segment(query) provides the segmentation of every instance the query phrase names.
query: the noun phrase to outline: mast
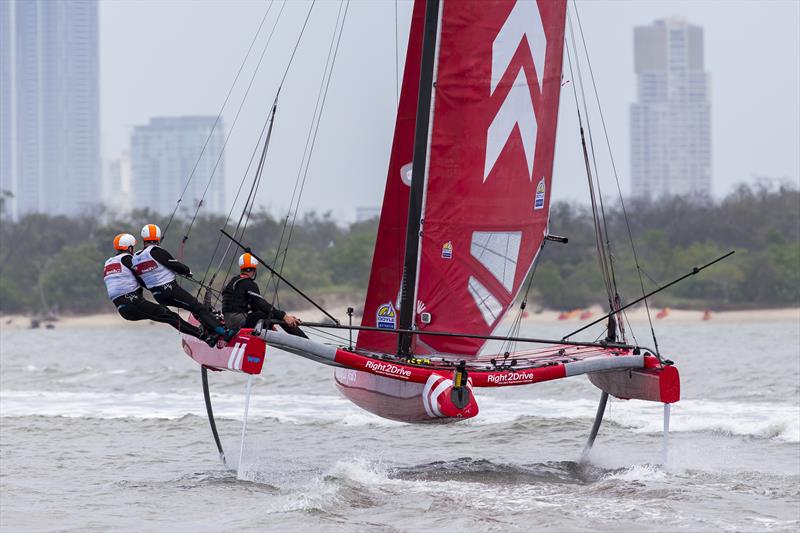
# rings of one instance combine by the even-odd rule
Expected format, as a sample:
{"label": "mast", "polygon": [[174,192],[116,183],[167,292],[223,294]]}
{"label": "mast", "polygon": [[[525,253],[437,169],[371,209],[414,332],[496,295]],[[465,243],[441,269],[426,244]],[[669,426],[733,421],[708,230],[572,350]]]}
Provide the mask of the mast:
{"label": "mast", "polygon": [[[415,304],[414,293],[416,283],[419,242],[428,141],[436,47],[439,0],[427,0],[425,17],[418,100],[416,117],[412,169],[412,175],[402,282],[401,288],[399,329],[412,330]],[[411,353],[412,334],[400,333],[398,341],[398,355],[407,355]]]}

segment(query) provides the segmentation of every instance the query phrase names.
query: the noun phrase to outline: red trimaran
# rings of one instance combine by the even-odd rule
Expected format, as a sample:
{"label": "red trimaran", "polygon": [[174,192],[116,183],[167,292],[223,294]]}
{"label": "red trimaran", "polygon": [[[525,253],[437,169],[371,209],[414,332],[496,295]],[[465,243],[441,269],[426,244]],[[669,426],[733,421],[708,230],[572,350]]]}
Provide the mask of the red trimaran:
{"label": "red trimaran", "polygon": [[338,389],[357,406],[383,417],[409,423],[461,421],[478,415],[477,388],[527,385],[585,374],[603,393],[587,448],[593,443],[609,395],[664,403],[666,424],[669,404],[679,401],[680,386],[677,368],[647,348],[627,344],[622,334],[618,299],[612,308],[607,339],[597,342],[551,341],[535,349],[487,354],[481,351],[488,339],[497,338],[511,344],[544,341],[492,334],[521,294],[546,240],[566,240],[548,234],[555,138],[561,88],[567,0],[516,1],[512,0],[415,0],[409,42],[375,252],[361,326],[355,347],[329,345],[269,329],[243,330],[224,348],[213,349],[191,337],[184,337],[184,350],[203,367],[203,382],[213,433],[222,453],[211,410],[206,369],[260,374],[268,345],[334,367]]}

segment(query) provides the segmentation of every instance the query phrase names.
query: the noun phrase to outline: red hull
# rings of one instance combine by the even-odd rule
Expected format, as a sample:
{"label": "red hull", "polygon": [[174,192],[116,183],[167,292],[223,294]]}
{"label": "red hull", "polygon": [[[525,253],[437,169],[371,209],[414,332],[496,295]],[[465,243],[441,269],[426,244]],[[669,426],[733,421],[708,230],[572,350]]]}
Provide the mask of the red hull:
{"label": "red hull", "polygon": [[674,366],[664,366],[643,369],[590,374],[588,376],[593,385],[617,398],[624,399],[635,399],[668,403],[677,403],[680,398],[680,381],[678,369]]}
{"label": "red hull", "polygon": [[[252,329],[243,328],[227,343],[221,342],[215,347],[210,347],[204,342],[194,337],[184,334],[182,336],[182,346],[186,354],[200,364],[214,370],[226,370],[254,374],[260,374],[264,363],[266,348],[266,344],[263,339],[251,335]],[[188,320],[193,323],[197,323],[193,316]]]}
{"label": "red hull", "polygon": [[468,387],[470,394],[469,403],[462,409],[457,408],[451,401],[452,381],[443,376],[431,375],[425,384],[394,379],[350,369],[336,369],[334,377],[337,387],[344,396],[361,408],[384,418],[409,423],[444,423],[462,420],[476,416],[479,411],[470,383]]}

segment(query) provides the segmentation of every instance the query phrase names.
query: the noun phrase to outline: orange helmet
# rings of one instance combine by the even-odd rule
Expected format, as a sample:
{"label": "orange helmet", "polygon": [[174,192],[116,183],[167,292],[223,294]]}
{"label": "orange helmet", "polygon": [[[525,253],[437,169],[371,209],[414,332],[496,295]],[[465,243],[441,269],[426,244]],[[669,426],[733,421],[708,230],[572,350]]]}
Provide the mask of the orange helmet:
{"label": "orange helmet", "polygon": [[161,229],[157,225],[153,224],[147,224],[142,228],[141,235],[144,242],[160,242],[162,234]]}
{"label": "orange helmet", "polygon": [[249,269],[255,269],[259,264],[257,259],[253,257],[250,253],[245,253],[240,256],[239,261],[239,266],[240,270]]}
{"label": "orange helmet", "polygon": [[136,246],[136,239],[130,234],[126,233],[122,233],[115,236],[114,241],[114,248],[119,251],[124,251],[131,247]]}

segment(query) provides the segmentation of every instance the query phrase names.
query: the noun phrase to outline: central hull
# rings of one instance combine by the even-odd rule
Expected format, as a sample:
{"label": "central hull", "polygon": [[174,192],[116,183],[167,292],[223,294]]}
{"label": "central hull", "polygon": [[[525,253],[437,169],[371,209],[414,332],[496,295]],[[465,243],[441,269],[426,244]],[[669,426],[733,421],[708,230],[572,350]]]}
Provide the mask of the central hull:
{"label": "central hull", "polygon": [[336,368],[334,376],[337,387],[346,398],[361,408],[384,418],[407,423],[450,423],[474,417],[478,414],[478,407],[474,400],[474,396],[470,386],[470,402],[464,409],[451,413],[447,413],[446,406],[451,405],[448,396],[452,390],[452,381],[439,376],[432,376],[425,384],[398,380],[351,369]]}

